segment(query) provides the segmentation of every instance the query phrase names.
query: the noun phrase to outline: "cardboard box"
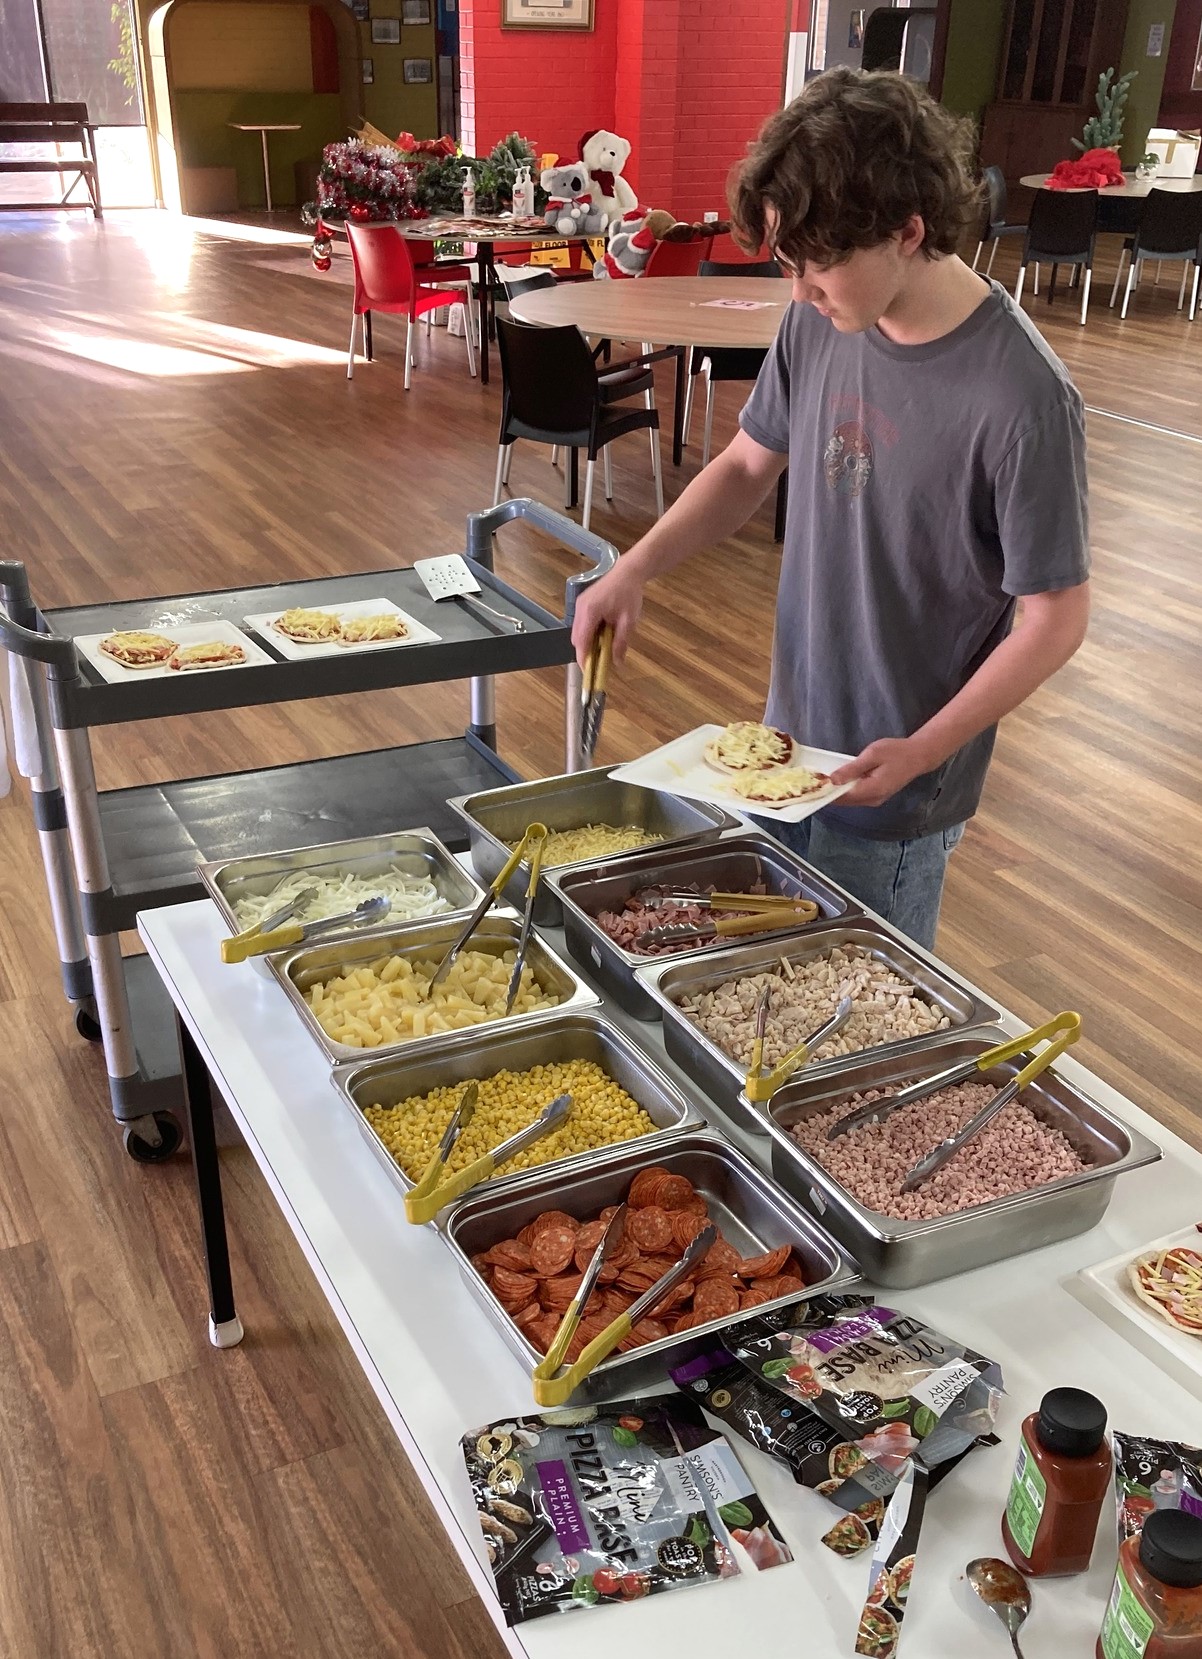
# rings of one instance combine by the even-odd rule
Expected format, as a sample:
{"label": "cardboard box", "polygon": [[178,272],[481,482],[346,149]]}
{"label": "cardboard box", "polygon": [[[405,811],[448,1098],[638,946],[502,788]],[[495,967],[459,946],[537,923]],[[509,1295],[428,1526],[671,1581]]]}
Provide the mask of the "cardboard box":
{"label": "cardboard box", "polygon": [[1146,146],[1147,152],[1156,154],[1162,158],[1157,177],[1185,178],[1193,176],[1197,168],[1199,152],[1202,147],[1202,133],[1195,131],[1182,131],[1170,129],[1153,129],[1149,132]]}

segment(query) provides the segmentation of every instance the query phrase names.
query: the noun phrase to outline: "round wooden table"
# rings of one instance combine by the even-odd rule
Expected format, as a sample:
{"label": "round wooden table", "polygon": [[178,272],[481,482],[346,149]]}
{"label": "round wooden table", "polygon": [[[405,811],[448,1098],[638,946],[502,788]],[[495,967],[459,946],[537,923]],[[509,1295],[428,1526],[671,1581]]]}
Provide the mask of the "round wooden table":
{"label": "round wooden table", "polygon": [[[1137,180],[1133,174],[1125,174],[1123,184],[1100,188],[1098,192],[1099,200],[1141,199],[1146,197],[1153,188],[1177,193],[1193,193],[1202,190],[1202,174],[1183,178],[1157,178],[1147,181]],[[1052,174],[1024,175],[1020,180],[1021,185],[1033,189],[1046,188]]]}
{"label": "round wooden table", "polygon": [[576,325],[588,334],[605,338],[647,342],[670,348],[676,353],[676,391],[673,438],[673,461],[681,464],[688,347],[727,347],[767,349],[772,344],[793,292],[788,279],[754,278],[649,278],[626,280],[601,280],[529,292],[510,300],[510,314],[521,322],[544,325]]}

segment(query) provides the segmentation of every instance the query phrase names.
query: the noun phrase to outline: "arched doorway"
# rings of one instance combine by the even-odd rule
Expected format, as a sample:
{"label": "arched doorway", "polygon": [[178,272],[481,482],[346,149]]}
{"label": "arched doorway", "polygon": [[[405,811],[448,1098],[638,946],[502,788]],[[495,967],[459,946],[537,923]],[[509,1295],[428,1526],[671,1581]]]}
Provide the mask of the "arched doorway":
{"label": "arched doorway", "polygon": [[259,207],[263,194],[262,165],[257,136],[233,129],[233,122],[298,123],[300,132],[276,134],[272,154],[272,194],[278,205],[293,203],[293,162],[319,154],[322,146],[354,129],[360,123],[360,40],[354,17],[341,0],[168,0],[149,14],[144,38],[149,81],[152,143],[161,201],[177,211],[188,205],[188,184],[207,174],[226,184],[232,172],[239,206]]}

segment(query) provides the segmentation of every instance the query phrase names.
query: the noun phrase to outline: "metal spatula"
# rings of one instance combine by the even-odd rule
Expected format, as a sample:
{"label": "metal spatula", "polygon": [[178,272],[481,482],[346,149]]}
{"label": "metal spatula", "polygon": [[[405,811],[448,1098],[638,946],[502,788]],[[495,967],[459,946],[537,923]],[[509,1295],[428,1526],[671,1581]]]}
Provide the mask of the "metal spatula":
{"label": "metal spatula", "polygon": [[[522,619],[496,609],[477,597],[483,590],[462,556],[453,555],[416,561],[412,567],[435,602],[447,599],[457,599],[474,615],[495,631],[526,632],[526,623]],[[497,629],[495,623],[478,615],[479,611],[508,625],[506,630]]]}

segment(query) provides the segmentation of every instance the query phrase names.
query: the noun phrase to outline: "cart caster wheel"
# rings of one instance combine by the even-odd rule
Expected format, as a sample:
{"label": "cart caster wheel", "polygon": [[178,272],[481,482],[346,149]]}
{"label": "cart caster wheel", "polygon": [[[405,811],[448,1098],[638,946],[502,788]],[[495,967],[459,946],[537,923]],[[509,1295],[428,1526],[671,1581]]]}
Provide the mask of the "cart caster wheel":
{"label": "cart caster wheel", "polygon": [[102,1040],[102,1030],[92,1009],[87,1005],[76,1008],[74,1024],[78,1034],[89,1042],[98,1043]]}
{"label": "cart caster wheel", "polygon": [[152,1145],[130,1125],[123,1130],[123,1144],[128,1154],[136,1161],[146,1163],[158,1163],[169,1159],[178,1149],[182,1143],[182,1131],[175,1117],[168,1111],[156,1111],[152,1116],[162,1139],[157,1147]]}

